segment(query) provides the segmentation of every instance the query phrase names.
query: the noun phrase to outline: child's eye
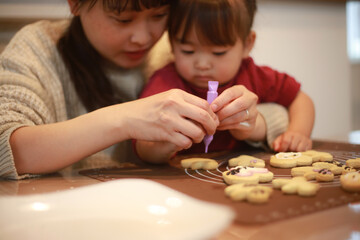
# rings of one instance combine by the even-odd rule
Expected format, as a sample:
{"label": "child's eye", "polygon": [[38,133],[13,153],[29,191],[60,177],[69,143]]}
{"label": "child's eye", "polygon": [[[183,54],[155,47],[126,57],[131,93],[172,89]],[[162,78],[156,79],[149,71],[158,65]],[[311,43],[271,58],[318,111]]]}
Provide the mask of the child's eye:
{"label": "child's eye", "polygon": [[118,22],[124,24],[126,24],[132,22],[132,20],[130,19],[117,19]]}
{"label": "child's eye", "polygon": [[221,56],[226,54],[226,51],[222,51],[220,52],[214,52],[212,53],[216,56]]}
{"label": "child's eye", "polygon": [[190,50],[182,50],[181,49],[182,53],[189,55],[194,53],[194,51]]}

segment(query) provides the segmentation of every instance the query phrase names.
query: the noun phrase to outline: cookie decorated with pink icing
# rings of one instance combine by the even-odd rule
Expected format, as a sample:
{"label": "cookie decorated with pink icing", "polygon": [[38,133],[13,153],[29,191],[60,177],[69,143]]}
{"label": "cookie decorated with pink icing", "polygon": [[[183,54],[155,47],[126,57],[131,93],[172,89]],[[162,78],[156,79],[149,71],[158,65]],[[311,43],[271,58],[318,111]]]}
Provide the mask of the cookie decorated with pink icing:
{"label": "cookie decorated with pink icing", "polygon": [[341,175],[340,180],[341,185],[344,190],[351,192],[360,192],[360,172],[351,172]]}
{"label": "cookie decorated with pink icing", "polygon": [[230,197],[233,201],[243,201],[245,200],[251,203],[254,203],[259,204],[264,203],[268,201],[273,191],[272,187],[262,186],[258,184],[254,184],[238,183],[239,184],[234,184],[229,186],[225,188],[225,192],[226,196]]}
{"label": "cookie decorated with pink icing", "polygon": [[283,168],[292,168],[298,166],[308,166],[312,164],[312,158],[309,156],[305,155],[300,152],[280,152],[275,155],[271,156],[270,161],[270,165],[274,167]]}
{"label": "cookie decorated with pink icing", "polygon": [[261,159],[248,155],[240,155],[240,156],[233,158],[229,160],[228,164],[230,167],[241,166],[257,167],[261,168],[265,167],[265,161]]}
{"label": "cookie decorated with pink icing", "polygon": [[334,179],[334,175],[330,170],[326,169],[322,169],[318,170],[318,171],[316,175],[316,180],[319,182],[326,182],[333,181]]}
{"label": "cookie decorated with pink icing", "polygon": [[246,167],[239,166],[232,168],[229,170],[222,173],[223,178],[226,183],[230,185],[238,183],[243,183],[256,184],[260,182],[270,182],[274,176],[272,172],[271,172],[266,168]]}
{"label": "cookie decorated with pink icing", "polygon": [[334,161],[330,162],[316,162],[312,164],[313,167],[319,169],[327,169],[331,171],[334,175],[338,175],[342,174],[342,173],[344,169],[344,164],[338,161]]}

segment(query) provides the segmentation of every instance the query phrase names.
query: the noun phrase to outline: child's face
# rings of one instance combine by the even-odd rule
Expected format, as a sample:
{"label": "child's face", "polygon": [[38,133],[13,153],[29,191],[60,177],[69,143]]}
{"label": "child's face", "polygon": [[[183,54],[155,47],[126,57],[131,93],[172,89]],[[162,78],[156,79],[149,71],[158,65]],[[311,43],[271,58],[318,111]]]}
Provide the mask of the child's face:
{"label": "child's face", "polygon": [[233,46],[227,46],[205,45],[201,44],[193,28],[187,39],[187,42],[183,44],[177,38],[172,41],[173,51],[175,58],[175,63],[178,73],[188,82],[199,87],[207,88],[208,84],[208,81],[218,81],[220,85],[228,82],[235,76],[239,69],[243,58],[248,56],[248,52],[244,49],[244,45],[240,37]]}
{"label": "child's face", "polygon": [[89,1],[76,12],[80,16],[84,31],[88,39],[94,48],[106,59],[118,66],[125,68],[132,68],[140,65],[145,59],[149,51],[159,39],[165,30],[168,13],[168,6],[158,8],[146,9],[140,12],[125,10],[118,15],[112,12],[103,11],[102,1],[98,1],[89,11],[88,7]]}

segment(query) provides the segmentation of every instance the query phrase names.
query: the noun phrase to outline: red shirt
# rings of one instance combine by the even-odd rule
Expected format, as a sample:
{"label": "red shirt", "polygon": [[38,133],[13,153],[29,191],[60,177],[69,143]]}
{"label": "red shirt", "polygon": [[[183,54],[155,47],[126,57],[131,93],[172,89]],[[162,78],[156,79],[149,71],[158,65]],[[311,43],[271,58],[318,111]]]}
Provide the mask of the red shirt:
{"label": "red shirt", "polygon": [[[284,73],[281,73],[265,66],[257,66],[254,62],[252,58],[247,58],[242,61],[242,64],[237,74],[232,80],[218,88],[219,95],[226,89],[235,85],[243,85],[249,90],[256,94],[259,99],[258,103],[273,102],[288,107],[295,98],[300,88],[300,84],[292,77]],[[155,72],[139,97],[142,98],[172,89],[176,88],[181,89],[187,92],[205,99],[207,94],[208,89],[200,88],[193,85],[183,80],[179,74],[176,71],[174,63],[170,63],[163,68]],[[232,137],[229,131],[217,131],[214,136],[213,140],[209,146],[209,152],[228,150],[243,148],[247,146],[243,141],[239,141]],[[198,144],[195,144],[189,149],[183,152],[190,153],[204,153],[204,146],[203,142]]]}

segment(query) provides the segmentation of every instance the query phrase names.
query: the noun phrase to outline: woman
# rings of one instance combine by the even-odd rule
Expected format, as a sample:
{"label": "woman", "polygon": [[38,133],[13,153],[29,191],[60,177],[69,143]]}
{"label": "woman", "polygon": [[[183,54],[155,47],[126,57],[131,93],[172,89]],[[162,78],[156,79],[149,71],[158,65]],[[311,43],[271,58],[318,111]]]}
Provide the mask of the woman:
{"label": "woman", "polygon": [[[135,100],[144,83],[148,52],[161,37],[166,27],[169,0],[67,0],[74,16],[70,23],[68,20],[55,22],[43,21],[32,24],[19,31],[14,37],[2,54],[0,61],[0,176],[4,178],[19,179],[32,174],[37,174],[53,172],[73,164],[86,157],[112,146],[103,153],[111,159],[122,157],[127,160],[132,157],[124,154],[129,151],[125,141],[131,139],[155,141],[169,141],[184,149],[201,141],[206,134],[212,135],[220,122],[205,100],[178,90],[172,90],[140,100]],[[251,117],[256,119],[257,111],[253,104],[254,98],[249,92],[243,99],[243,105],[247,107]],[[268,124],[268,130],[272,129]]]}

